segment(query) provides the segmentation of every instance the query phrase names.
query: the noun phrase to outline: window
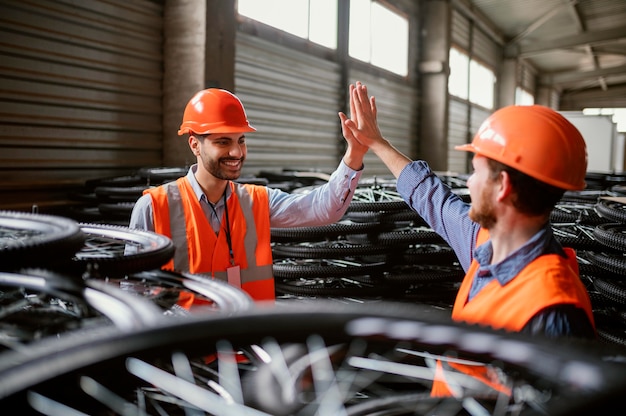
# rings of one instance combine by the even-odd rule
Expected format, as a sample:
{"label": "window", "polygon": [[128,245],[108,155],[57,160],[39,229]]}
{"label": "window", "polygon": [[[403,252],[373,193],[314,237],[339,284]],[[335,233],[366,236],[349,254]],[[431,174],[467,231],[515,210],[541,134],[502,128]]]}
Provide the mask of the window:
{"label": "window", "polygon": [[534,103],[534,97],[531,93],[526,90],[521,88],[522,87],[517,87],[515,93],[515,104],[518,105],[533,105]]}
{"label": "window", "polygon": [[237,0],[238,13],[276,28],[332,49],[337,49],[337,0],[256,0]]}
{"label": "window", "polygon": [[469,61],[468,56],[464,54],[455,48],[451,48],[449,54],[449,58],[450,74],[448,80],[448,87],[449,93],[463,99],[468,99],[469,81]]}
{"label": "window", "polygon": [[470,81],[470,89],[469,98],[471,102],[492,110],[494,106],[495,76],[492,70],[474,60],[470,60],[470,73],[469,77]]}
{"label": "window", "polygon": [[349,56],[361,60],[403,76],[408,75],[408,19],[390,10],[379,3],[371,0],[351,0],[350,5]]}
{"label": "window", "polygon": [[489,109],[493,109],[494,105],[495,84],[496,80],[495,74],[491,69],[472,59],[469,59],[468,55],[456,48],[451,48],[449,55],[450,74],[448,80],[448,93],[463,99],[468,99],[471,103],[476,104]]}
{"label": "window", "polygon": [[[351,0],[350,9],[349,56],[403,76],[408,74],[409,29],[407,18],[396,13],[373,0]],[[239,14],[332,49],[337,49],[338,19],[338,0],[238,0],[237,5]]]}

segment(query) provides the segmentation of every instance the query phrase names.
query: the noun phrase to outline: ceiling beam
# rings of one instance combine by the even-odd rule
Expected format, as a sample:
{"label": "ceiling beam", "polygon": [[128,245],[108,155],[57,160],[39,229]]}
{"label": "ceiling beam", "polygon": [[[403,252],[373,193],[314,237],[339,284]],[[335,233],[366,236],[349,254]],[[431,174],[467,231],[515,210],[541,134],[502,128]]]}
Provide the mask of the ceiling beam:
{"label": "ceiling beam", "polygon": [[[579,0],[567,0],[567,2],[558,5],[542,15],[538,19],[533,22],[521,32],[508,42],[508,43],[512,45],[517,44],[521,40],[542,26],[555,15],[560,12],[563,8],[567,7],[568,10],[573,9],[573,5]],[[579,28],[579,32],[583,30],[579,20],[577,20],[576,23]]]}
{"label": "ceiling beam", "polygon": [[618,66],[587,71],[568,71],[557,73],[541,75],[538,82],[542,85],[556,85],[585,80],[587,79],[615,75],[624,75],[626,72],[626,65]]}
{"label": "ceiling beam", "polygon": [[544,40],[528,45],[508,45],[505,51],[505,55],[510,58],[519,57],[526,57],[551,51],[557,49],[565,49],[577,47],[587,44],[591,45],[596,43],[600,43],[619,39],[626,38],[626,25],[621,27],[617,28],[600,31],[586,32],[577,35],[573,35],[562,38],[550,40]]}

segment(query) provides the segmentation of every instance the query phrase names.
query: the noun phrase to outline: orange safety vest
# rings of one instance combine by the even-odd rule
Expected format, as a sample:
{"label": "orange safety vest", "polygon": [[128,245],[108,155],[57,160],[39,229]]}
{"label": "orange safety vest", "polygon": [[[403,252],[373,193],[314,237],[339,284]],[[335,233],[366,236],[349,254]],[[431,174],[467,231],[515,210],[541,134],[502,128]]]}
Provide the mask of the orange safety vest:
{"label": "orange safety vest", "polygon": [[[182,272],[210,274],[212,278],[228,281],[227,270],[231,265],[226,233],[223,228],[216,235],[204,213],[187,177],[182,177],[175,181],[143,191],[151,195],[153,207],[155,232],[172,238],[175,248],[174,257],[162,268]],[[262,301],[275,299],[269,211],[269,200],[266,187],[254,185],[230,182],[231,195],[227,200],[226,207],[229,216],[230,234],[235,264],[240,266],[241,288],[255,300]]]}
{"label": "orange safety vest", "polygon": [[[474,258],[462,283],[453,306],[452,319],[456,321],[462,321],[472,324],[488,325],[494,328],[517,332],[521,331],[534,315],[548,307],[560,304],[571,304],[583,309],[586,313],[591,323],[595,327],[590,298],[579,277],[578,265],[575,252],[572,248],[564,247],[567,259],[557,254],[548,254],[540,256],[527,265],[515,278],[502,287],[496,279],[490,282],[468,303],[469,290],[480,265]],[[489,367],[466,366],[448,362],[448,368],[475,377],[491,388],[505,394],[509,390],[506,386],[498,384],[489,373]],[[442,363],[438,361],[430,396],[439,397],[452,395],[453,388],[447,382]],[[487,241],[489,237],[488,230],[480,229],[477,238],[477,247]]]}
{"label": "orange safety vest", "polygon": [[[461,285],[453,307],[452,316],[453,320],[488,325],[496,329],[502,329],[519,332],[535,314],[548,307],[560,304],[571,304],[584,310],[593,326],[594,320],[589,296],[579,277],[578,265],[575,252],[572,248],[564,247],[567,258],[554,254],[541,255],[529,264],[511,281],[504,286],[494,279],[489,283],[469,302],[467,301],[471,285],[479,265],[477,261],[473,260]],[[480,229],[477,238],[477,247],[489,238],[488,231]]]}

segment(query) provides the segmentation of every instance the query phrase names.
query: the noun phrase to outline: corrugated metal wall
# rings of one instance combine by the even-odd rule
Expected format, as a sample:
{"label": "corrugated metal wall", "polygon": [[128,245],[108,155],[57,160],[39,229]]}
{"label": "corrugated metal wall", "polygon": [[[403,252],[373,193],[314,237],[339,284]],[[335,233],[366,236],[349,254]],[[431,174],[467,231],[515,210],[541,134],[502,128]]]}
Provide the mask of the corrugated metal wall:
{"label": "corrugated metal wall", "polygon": [[258,131],[247,134],[249,154],[246,163],[246,172],[252,174],[265,170],[275,171],[284,169],[313,170],[330,173],[336,168],[341,154],[339,148],[341,138],[340,123],[337,113],[340,103],[343,98],[338,64],[309,55],[238,31],[236,40],[235,85],[236,93],[244,104],[250,122]]}
{"label": "corrugated metal wall", "polygon": [[157,2],[142,0],[116,0],[79,2],[68,0],[2,0],[0,7],[0,207],[20,209],[36,194],[40,204],[47,194],[58,203],[69,186],[83,183],[88,178],[121,175],[141,166],[153,166],[161,164],[162,6]]}
{"label": "corrugated metal wall", "polygon": [[[361,81],[367,85],[369,94],[375,96],[378,112],[377,118],[381,132],[393,145],[405,154],[410,156],[418,153],[417,145],[418,111],[418,93],[416,88],[396,80],[386,79],[359,71],[354,69],[350,74],[351,82]],[[365,167],[364,176],[391,177],[388,169],[373,152],[367,152],[365,159]]]}
{"label": "corrugated metal wall", "polygon": [[452,97],[449,102],[448,133],[448,170],[452,172],[463,173],[468,173],[468,156],[467,152],[461,152],[455,149],[455,146],[467,143],[470,139],[468,128],[469,124],[468,119],[469,117],[467,104]]}
{"label": "corrugated metal wall", "polygon": [[[235,76],[236,93],[244,102],[249,120],[258,131],[247,135],[249,152],[246,164],[246,173],[255,175],[262,171],[278,171],[286,169],[315,171],[329,173],[335,170],[343,154],[345,141],[342,136],[340,122],[337,112],[341,110],[349,85],[341,85],[341,68],[339,64],[243,33],[237,32]],[[349,82],[362,81],[367,85],[370,93],[376,96],[380,111],[378,117],[382,132],[402,151],[411,154],[411,143],[416,143],[417,91],[405,83],[394,81],[359,71],[352,71]],[[389,176],[389,171],[376,156],[368,154],[365,161],[365,175]]]}

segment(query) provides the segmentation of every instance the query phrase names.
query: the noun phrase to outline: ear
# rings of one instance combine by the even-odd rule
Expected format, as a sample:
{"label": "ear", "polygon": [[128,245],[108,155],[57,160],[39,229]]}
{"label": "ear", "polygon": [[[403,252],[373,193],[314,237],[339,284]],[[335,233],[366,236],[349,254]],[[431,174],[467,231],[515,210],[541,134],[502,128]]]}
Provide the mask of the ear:
{"label": "ear", "polygon": [[510,175],[506,171],[502,170],[499,174],[499,179],[497,187],[497,193],[496,197],[499,202],[503,201],[505,199],[513,193],[513,187],[511,181]]}
{"label": "ear", "polygon": [[200,144],[198,138],[194,135],[189,135],[188,142],[190,148],[192,152],[197,157],[200,153]]}

